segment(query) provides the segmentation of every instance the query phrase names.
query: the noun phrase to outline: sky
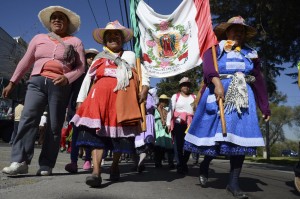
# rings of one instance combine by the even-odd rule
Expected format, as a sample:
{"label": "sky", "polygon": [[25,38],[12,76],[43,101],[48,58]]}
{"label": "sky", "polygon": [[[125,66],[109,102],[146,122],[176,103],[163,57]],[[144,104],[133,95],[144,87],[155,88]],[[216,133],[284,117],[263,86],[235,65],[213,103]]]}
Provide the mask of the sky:
{"label": "sky", "polygon": [[[28,43],[37,33],[47,33],[47,31],[40,22],[37,16],[40,10],[48,6],[59,5],[67,8],[77,13],[81,18],[81,26],[79,32],[74,35],[82,40],[85,48],[95,48],[101,51],[102,47],[96,42],[95,42],[92,36],[92,31],[98,26],[101,28],[105,27],[109,21],[119,20],[120,23],[128,27],[125,11],[125,1],[129,8],[129,0],[53,0],[7,0],[1,1],[0,12],[0,27],[4,29],[7,33],[13,37],[20,36]],[[300,106],[300,90],[297,85],[291,84],[294,80],[283,74],[275,80],[277,80],[276,84],[280,92],[288,96],[288,102],[284,105],[293,106]],[[164,14],[171,14],[181,2],[181,0],[145,0],[145,2],[153,8],[157,13]],[[160,80],[158,79],[151,79],[151,85],[154,86]],[[296,72],[296,68],[287,70],[286,72]],[[295,138],[292,134],[288,134],[288,138],[295,139]],[[128,44],[125,48],[129,49]],[[225,22],[228,19],[224,19]]]}

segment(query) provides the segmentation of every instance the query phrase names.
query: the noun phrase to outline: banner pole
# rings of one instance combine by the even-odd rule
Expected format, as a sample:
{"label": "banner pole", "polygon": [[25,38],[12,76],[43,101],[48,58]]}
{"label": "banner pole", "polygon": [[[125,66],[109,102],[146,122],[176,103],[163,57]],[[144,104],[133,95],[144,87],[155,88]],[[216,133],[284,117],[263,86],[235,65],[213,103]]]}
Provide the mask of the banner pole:
{"label": "banner pole", "polygon": [[[222,127],[222,131],[223,137],[226,137],[227,136],[226,125],[224,113],[224,108],[222,99],[219,99],[218,103],[220,112],[221,123]],[[212,47],[212,52],[214,67],[217,73],[218,71],[219,73],[218,66],[216,55],[216,50],[214,44]]]}
{"label": "banner pole", "polygon": [[[142,118],[141,127],[143,132],[145,132],[147,128],[146,125],[146,113],[145,102],[142,102],[140,105],[141,115],[142,113]],[[142,79],[141,66],[141,62],[139,57],[137,58],[136,58],[137,74],[138,72],[139,80],[140,80],[139,83],[139,92],[143,91],[142,90]]]}

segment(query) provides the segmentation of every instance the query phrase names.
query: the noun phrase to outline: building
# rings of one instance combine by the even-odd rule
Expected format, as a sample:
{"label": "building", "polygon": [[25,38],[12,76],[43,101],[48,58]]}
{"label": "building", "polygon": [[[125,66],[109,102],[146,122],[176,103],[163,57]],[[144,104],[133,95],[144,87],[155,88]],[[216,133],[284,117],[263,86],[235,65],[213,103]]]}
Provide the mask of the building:
{"label": "building", "polygon": [[[0,96],[2,95],[2,91],[9,82],[10,79],[13,74],[18,63],[24,55],[27,49],[27,44],[21,37],[17,37],[13,38],[4,30],[0,26]],[[10,140],[11,134],[13,130],[13,115],[8,113],[7,114],[8,110],[13,110],[17,103],[23,100],[25,96],[26,90],[26,81],[28,80],[30,72],[25,75],[25,76],[15,88],[8,99],[0,98],[0,136],[3,140],[7,142]]]}

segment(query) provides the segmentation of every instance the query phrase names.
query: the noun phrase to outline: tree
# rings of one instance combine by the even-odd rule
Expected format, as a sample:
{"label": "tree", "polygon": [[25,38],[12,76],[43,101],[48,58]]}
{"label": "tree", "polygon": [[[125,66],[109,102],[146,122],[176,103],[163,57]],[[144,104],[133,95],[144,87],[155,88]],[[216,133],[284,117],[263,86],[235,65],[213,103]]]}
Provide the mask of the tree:
{"label": "tree", "polygon": [[[291,107],[287,106],[280,106],[274,103],[273,103],[269,106],[271,106],[272,114],[271,120],[269,122],[269,131],[270,147],[279,141],[285,141],[285,137],[283,129],[283,126],[287,125],[292,128],[293,116],[293,111]],[[260,126],[263,134],[266,135],[266,126],[264,120],[260,120]],[[260,116],[259,118],[261,118],[261,113]]]}
{"label": "tree", "polygon": [[170,98],[171,96],[179,91],[179,82],[182,77],[189,77],[191,81],[192,85],[191,88],[191,92],[196,93],[198,92],[199,88],[199,82],[201,81],[202,77],[202,70],[201,66],[198,66],[186,72],[175,76],[163,79],[157,84],[158,92],[158,96],[162,94],[167,94]]}
{"label": "tree", "polygon": [[291,67],[296,67],[299,60],[300,44],[300,38],[299,34],[300,30],[300,23],[299,25],[300,15],[299,8],[297,0],[291,0],[287,1],[281,0],[224,0],[220,1],[216,0],[211,0],[210,2],[214,25],[215,24],[226,21],[233,16],[241,15],[247,22],[250,25],[257,28],[258,34],[251,44],[251,46],[256,46],[260,56],[267,80],[268,89],[270,96],[276,93],[277,88],[276,85],[275,77],[279,76],[285,68],[281,67],[282,64],[289,62]]}
{"label": "tree", "polygon": [[293,113],[293,120],[296,128],[295,129],[295,134],[300,140],[300,106],[296,106],[295,108],[294,106]]}

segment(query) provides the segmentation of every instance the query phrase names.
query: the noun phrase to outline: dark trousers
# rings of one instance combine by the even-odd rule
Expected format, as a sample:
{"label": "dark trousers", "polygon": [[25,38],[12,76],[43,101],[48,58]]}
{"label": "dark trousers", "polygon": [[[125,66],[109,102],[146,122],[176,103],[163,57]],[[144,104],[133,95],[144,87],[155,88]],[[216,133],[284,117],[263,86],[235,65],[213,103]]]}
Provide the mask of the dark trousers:
{"label": "dark trousers", "polygon": [[159,164],[159,165],[161,164],[163,159],[165,155],[166,152],[167,154],[168,160],[168,164],[171,165],[173,165],[174,154],[174,150],[172,149],[167,149],[159,146],[155,146],[154,149],[154,158],[155,164]]}
{"label": "dark trousers", "polygon": [[190,155],[192,153],[183,149],[184,145],[184,142],[185,132],[187,128],[187,125],[185,124],[181,124],[175,123],[174,128],[172,132],[174,139],[174,150],[175,156],[177,163],[177,167],[184,167],[186,166]]}
{"label": "dark trousers", "polygon": [[[71,148],[71,152],[70,154],[71,158],[71,162],[77,163],[78,159],[79,151],[79,146],[76,145],[77,140],[80,129],[81,128],[76,127],[73,123],[72,125],[73,131],[72,137]],[[89,147],[85,147],[85,152],[86,154],[85,159],[86,161],[90,161],[91,159],[91,149]]]}
{"label": "dark trousers", "polygon": [[49,110],[47,121],[47,129],[45,133],[45,138],[39,158],[39,166],[48,166],[54,168],[58,154],[61,135],[61,130],[64,120],[70,89],[70,85],[62,86],[55,86],[51,80],[42,76],[32,76],[28,84],[28,88],[26,94],[24,107],[19,125],[17,134],[12,146],[11,159],[12,162],[21,162],[26,161],[27,164],[30,164],[34,153],[34,147],[35,139],[39,129],[39,123],[42,115],[47,105]]}

